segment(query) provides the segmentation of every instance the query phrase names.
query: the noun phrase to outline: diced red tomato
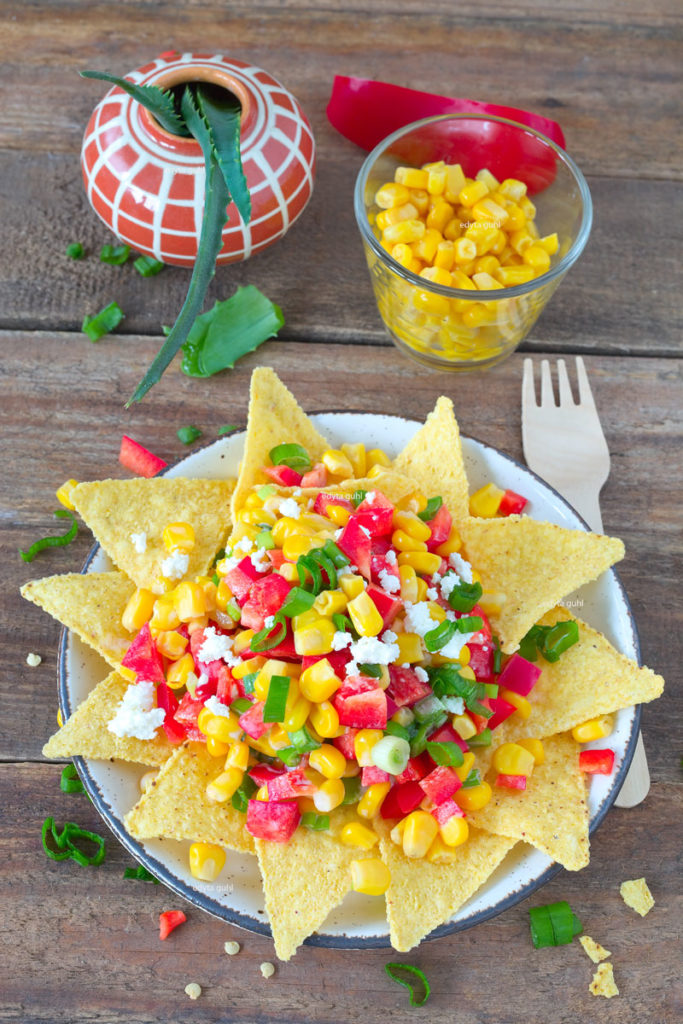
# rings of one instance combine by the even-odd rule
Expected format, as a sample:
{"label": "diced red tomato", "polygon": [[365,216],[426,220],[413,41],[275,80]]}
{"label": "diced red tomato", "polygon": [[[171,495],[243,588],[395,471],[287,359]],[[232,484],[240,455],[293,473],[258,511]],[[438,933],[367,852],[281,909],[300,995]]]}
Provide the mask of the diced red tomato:
{"label": "diced red tomato", "polygon": [[301,488],[318,488],[326,486],[328,482],[328,474],[327,467],[322,463],[316,463],[313,467],[302,476],[300,484]]}
{"label": "diced red tomato", "polygon": [[426,776],[432,768],[433,763],[425,751],[423,753],[409,759],[403,772],[396,776],[396,782],[400,784],[411,781],[418,781]]}
{"label": "diced red tomato", "polygon": [[254,566],[248,556],[240,560],[239,564],[228,572],[225,577],[227,585],[241,607],[246,601],[251,587],[256,580],[260,578],[261,574]]}
{"label": "diced red tomato", "polygon": [[525,775],[517,775],[501,773],[496,776],[495,785],[499,787],[517,790],[526,790],[527,778]]}
{"label": "diced red tomato", "polygon": [[394,505],[379,491],[374,491],[372,502],[366,498],[357,508],[355,514],[361,524],[368,530],[372,537],[379,537],[389,535],[393,532],[393,523]]}
{"label": "diced red tomato", "polygon": [[355,759],[355,737],[359,730],[354,728],[349,728],[340,736],[334,737],[332,740],[333,745],[341,752],[348,761]]}
{"label": "diced red tomato", "polygon": [[168,465],[168,463],[154,454],[127,435],[123,435],[120,446],[119,459],[121,464],[132,472],[143,477],[151,478]]}
{"label": "diced red tomato", "polygon": [[612,773],[614,765],[615,755],[614,750],[608,749],[600,749],[584,750],[579,753],[579,767],[582,772],[589,774],[603,774],[608,775]]}
{"label": "diced red tomato", "polygon": [[279,611],[287,595],[292,588],[292,584],[286,580],[279,573],[272,573],[255,581],[250,588],[247,601],[242,605],[241,624],[258,631],[264,627],[265,619]]}
{"label": "diced red tomato", "polygon": [[453,799],[446,799],[431,810],[432,815],[436,818],[440,825],[443,825],[453,817],[465,817],[465,813]]}
{"label": "diced red tomato", "polygon": [[455,772],[449,766],[438,766],[418,782],[425,794],[435,805],[439,805],[452,797],[455,792],[461,787],[462,782]]}
{"label": "diced red tomato", "polygon": [[516,707],[507,701],[500,697],[493,697],[488,699],[489,707],[493,712],[493,716],[488,720],[487,725],[491,730],[495,729],[516,711]]}
{"label": "diced red tomato", "polygon": [[497,681],[501,687],[515,692],[523,696],[527,696],[535,685],[541,673],[541,668],[515,653],[509,659],[503,667]]}
{"label": "diced red tomato", "polygon": [[267,784],[269,800],[279,801],[309,795],[315,790],[314,784],[305,776],[303,768],[298,767],[292,770],[284,772],[268,780]]}
{"label": "diced red tomato", "polygon": [[120,664],[136,673],[136,677],[149,681],[158,683],[165,682],[162,659],[157,650],[155,642],[152,637],[149,623],[146,623],[131,643]]}
{"label": "diced red tomato", "polygon": [[376,686],[376,680],[373,680],[375,688],[366,691],[343,696],[340,690],[333,698],[333,703],[339,716],[340,725],[361,729],[385,729],[387,721],[387,699],[383,690]]}
{"label": "diced red tomato", "polygon": [[424,792],[417,781],[409,781],[401,784],[395,784],[388,793],[381,806],[380,811],[382,818],[401,818],[416,809],[424,798]]}
{"label": "diced red tomato", "polygon": [[344,528],[337,542],[338,547],[348,556],[352,564],[356,565],[366,580],[371,578],[371,537],[356,515],[352,515]]}
{"label": "diced red tomato", "polygon": [[[190,651],[193,657],[197,674],[205,674],[211,687],[206,690],[205,698],[216,692],[219,680],[225,667],[225,663],[220,659],[215,659],[209,662],[201,661],[200,652],[206,638],[205,629],[197,629],[190,635]],[[215,625],[211,627],[219,635],[229,635],[225,630]]]}
{"label": "diced red tomato", "polygon": [[246,696],[243,690],[233,678],[231,673],[227,666],[223,665],[219,671],[216,689],[216,696],[222,703],[229,704],[239,696]]}
{"label": "diced red tomato", "polygon": [[423,681],[419,679],[415,671],[409,668],[389,665],[390,682],[387,691],[398,707],[411,706],[432,692],[428,681]]}
{"label": "diced red tomato", "polygon": [[265,466],[261,468],[263,472],[278,485],[287,487],[300,485],[303,477],[297,472],[289,467],[284,465],[277,466]]}
{"label": "diced red tomato", "polygon": [[250,709],[239,716],[239,724],[247,735],[254,739],[258,739],[264,735],[271,727],[271,723],[264,723],[263,718],[263,710],[265,705],[263,701],[255,701]]}
{"label": "diced red tomato", "polygon": [[385,691],[387,703],[387,720],[391,719],[398,710],[398,705],[394,701],[389,694]]}
{"label": "diced red tomato", "polygon": [[460,736],[448,722],[433,732],[427,739],[431,742],[452,742],[457,744],[465,754],[469,749],[468,744]]}
{"label": "diced red tomato", "polygon": [[473,672],[477,681],[484,682],[494,682],[494,669],[493,665],[494,653],[494,647],[490,640],[483,643],[477,643],[471,641],[467,645],[470,652],[470,659],[467,665]]}
{"label": "diced red tomato", "polygon": [[452,525],[452,518],[451,514],[446,506],[442,504],[434,517],[426,523],[432,531],[431,537],[426,542],[429,550],[433,551],[446,541],[449,537]]}
{"label": "diced red tomato", "polygon": [[508,516],[512,514],[517,514],[521,513],[527,504],[528,500],[524,497],[511,490],[505,490],[498,509],[499,516]]}
{"label": "diced red tomato", "polygon": [[337,695],[344,699],[353,695],[360,694],[372,691],[379,687],[377,679],[359,674],[349,677],[345,679],[342,686],[339,690]]}
{"label": "diced red tomato", "polygon": [[249,768],[248,773],[249,777],[260,787],[267,784],[276,777],[284,773],[282,769],[276,769],[270,765],[265,763],[258,763]]}
{"label": "diced red tomato", "polygon": [[329,506],[339,506],[353,513],[354,509],[353,503],[348,499],[335,494],[331,494],[321,491],[316,497],[313,508],[314,512],[320,515],[327,516]]}
{"label": "diced red tomato", "polygon": [[186,732],[184,727],[176,721],[174,717],[179,707],[179,702],[170,688],[166,683],[159,683],[156,692],[156,697],[157,707],[162,708],[165,712],[165,718],[163,723],[163,727],[168,739],[172,744],[176,745],[184,741],[186,737]]}
{"label": "diced red tomato", "polygon": [[189,692],[185,692],[182,697],[178,708],[174,716],[175,721],[181,725],[185,730],[186,734],[186,738],[193,741],[204,742],[206,737],[197,726],[197,718],[204,705],[203,700],[194,698]]}
{"label": "diced red tomato", "polygon": [[403,601],[397,596],[392,596],[371,582],[366,589],[366,593],[372,600],[383,619],[383,624],[385,628],[390,626],[403,607]]}
{"label": "diced red tomato", "polygon": [[300,820],[301,814],[296,800],[283,802],[250,800],[248,804],[246,826],[247,831],[256,838],[284,843],[289,841],[296,830]]}
{"label": "diced red tomato", "polygon": [[159,918],[160,932],[159,936],[161,940],[165,940],[174,929],[187,920],[185,913],[180,910],[171,910],[160,913]]}
{"label": "diced red tomato", "polygon": [[361,785],[365,787],[378,783],[384,783],[392,781],[391,775],[387,772],[373,765],[363,767],[361,773]]}
{"label": "diced red tomato", "polygon": [[[313,664],[324,658],[328,661],[335,675],[343,680],[345,672],[345,667],[351,659],[351,655],[349,649],[345,649],[340,651],[332,652],[323,655],[307,656],[303,656],[301,663],[301,669],[302,673]],[[271,652],[268,652],[269,657]]]}
{"label": "diced red tomato", "polygon": [[274,570],[280,569],[285,560],[284,554],[282,550],[278,548],[273,548],[271,549],[267,549],[266,554]]}

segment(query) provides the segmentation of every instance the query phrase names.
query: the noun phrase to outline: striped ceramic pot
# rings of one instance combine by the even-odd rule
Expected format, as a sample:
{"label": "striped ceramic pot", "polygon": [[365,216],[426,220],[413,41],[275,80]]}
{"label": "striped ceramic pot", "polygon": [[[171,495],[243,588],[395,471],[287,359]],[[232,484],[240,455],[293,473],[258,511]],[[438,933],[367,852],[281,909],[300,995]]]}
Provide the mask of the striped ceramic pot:
{"label": "striped ceramic pot", "polygon": [[[173,135],[161,128],[150,113],[117,86],[109,91],[94,110],[86,129],[81,152],[81,165],[88,198],[95,211],[116,236],[140,252],[170,264],[191,267],[196,257],[203,210],[205,181],[204,160],[197,141]],[[239,60],[216,55],[173,52],[161,54],[157,59],[125,76],[134,83],[160,86],[167,89],[189,81],[207,81],[228,88],[242,103],[241,155],[252,204],[250,224],[244,224],[234,203],[230,203],[218,264],[244,260],[280,239],[302,212],[311,196],[315,169],[315,146],[311,128],[296,98],[266,71]]]}

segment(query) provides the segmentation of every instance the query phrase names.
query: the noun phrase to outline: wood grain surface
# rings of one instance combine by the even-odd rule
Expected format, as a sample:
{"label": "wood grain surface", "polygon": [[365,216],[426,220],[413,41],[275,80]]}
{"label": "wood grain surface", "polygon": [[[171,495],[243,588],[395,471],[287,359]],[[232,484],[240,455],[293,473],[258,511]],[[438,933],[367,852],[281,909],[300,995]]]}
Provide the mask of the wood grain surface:
{"label": "wood grain surface", "polygon": [[[680,971],[681,770],[680,766],[681,562],[681,287],[677,248],[681,239],[680,6],[673,0],[473,2],[374,0],[289,0],[271,3],[127,0],[114,5],[78,0],[0,2],[0,220],[4,231],[0,255],[0,514],[4,585],[0,590],[3,713],[0,717],[0,888],[6,925],[0,985],[0,1022],[18,1024],[167,1024],[220,1021],[248,1024],[376,1024],[392,1017],[464,1024],[673,1024],[683,1017]],[[624,538],[628,555],[619,568],[639,628],[644,661],[668,679],[666,696],[643,710],[643,731],[654,785],[645,803],[633,810],[613,809],[593,839],[590,867],[577,874],[562,871],[539,893],[482,926],[423,945],[404,958],[388,950],[351,951],[305,946],[267,982],[258,965],[274,958],[270,940],[217,921],[157,886],[122,880],[131,856],[111,837],[105,864],[97,870],[47,861],[40,847],[40,826],[46,815],[107,832],[88,799],[59,792],[60,765],[45,762],[39,751],[55,726],[58,625],[17,595],[29,578],[79,569],[92,543],[84,528],[72,546],[47,552],[27,566],[16,552],[53,528],[54,489],[72,475],[81,480],[126,475],[116,460],[121,434],[126,432],[172,463],[187,453],[175,430],[192,422],[212,441],[220,423],[245,424],[249,375],[256,364],[272,365],[310,412],[330,409],[395,413],[422,420],[442,392],[453,398],[462,430],[520,459],[521,353],[483,374],[443,375],[409,362],[393,348],[377,316],[352,209],[353,184],[364,154],[332,130],[324,115],[334,73],[363,75],[431,91],[523,106],[561,121],[570,151],[588,177],[597,213],[590,243],[521,349],[535,355],[584,353],[613,462],[601,500],[606,531]],[[218,270],[210,298],[225,298],[238,284],[255,283],[285,309],[286,329],[232,371],[204,381],[188,379],[174,365],[144,402],[126,413],[124,403],[161,342],[161,324],[171,322],[183,299],[188,272],[170,267],[153,280],[97,261],[108,233],[87,205],[77,164],[82,131],[102,89],[76,76],[86,66],[124,73],[168,47],[234,54],[266,67],[301,98],[318,142],[318,178],[310,208],[282,242],[244,265]],[[528,938],[528,906],[567,898],[589,934],[611,950],[620,996],[608,1002],[587,992],[594,967],[578,945],[535,952]],[[408,1010],[406,992],[386,979],[382,965],[391,958],[416,963],[429,975],[433,995],[424,1010]],[[94,346],[79,331],[82,317],[115,298],[127,313],[121,329]],[[644,920],[622,904],[619,882],[645,875],[657,904]],[[158,912],[183,905],[189,921],[163,944],[158,939]],[[68,241],[82,240],[89,258],[74,264],[62,255]],[[182,991],[190,980],[202,985],[202,998],[192,1003]],[[222,952],[228,938],[243,946],[236,958]],[[30,650],[44,659],[36,669],[25,664]]]}

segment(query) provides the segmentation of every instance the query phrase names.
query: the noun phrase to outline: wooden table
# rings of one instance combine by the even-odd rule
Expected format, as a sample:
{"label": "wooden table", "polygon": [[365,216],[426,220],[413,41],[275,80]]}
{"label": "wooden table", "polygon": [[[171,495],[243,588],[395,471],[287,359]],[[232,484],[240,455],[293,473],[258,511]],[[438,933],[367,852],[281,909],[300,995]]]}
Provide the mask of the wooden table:
{"label": "wooden table", "polygon": [[[131,857],[111,839],[106,864],[97,871],[45,861],[40,845],[40,825],[47,815],[102,827],[88,801],[58,792],[59,767],[42,759],[41,746],[55,726],[58,625],[18,597],[18,587],[31,576],[78,569],[92,542],[84,529],[72,547],[49,552],[29,568],[16,553],[51,528],[55,489],[64,479],[117,476],[119,436],[126,431],[171,462],[185,455],[176,428],[193,422],[211,439],[221,422],[245,422],[249,374],[258,363],[271,364],[311,411],[331,408],[405,414],[422,420],[442,391],[453,396],[462,430],[521,458],[519,405],[522,353],[584,353],[612,455],[612,475],[602,494],[605,528],[625,540],[628,555],[620,569],[640,629],[644,660],[670,680],[667,695],[642,713],[653,786],[646,803],[633,810],[613,809],[592,842],[591,865],[578,875],[561,872],[542,892],[544,902],[567,898],[591,934],[611,949],[621,997],[606,1003],[587,993],[593,967],[577,945],[534,953],[529,942],[526,901],[483,926],[423,945],[404,959],[424,967],[434,987],[430,1003],[414,1018],[461,1023],[670,1022],[681,1019],[676,858],[680,849],[681,774],[674,713],[681,656],[680,547],[680,280],[675,245],[681,222],[678,20],[674,0],[534,3],[529,0],[388,2],[330,2],[231,3],[55,0],[20,4],[2,1],[0,171],[3,234],[0,258],[2,472],[0,482],[5,549],[2,607],[3,708],[0,744],[0,880],[3,892],[5,954],[0,979],[0,1021],[48,1022],[378,1022],[405,1012],[407,996],[384,976],[389,951],[352,952],[306,946],[268,982],[260,977],[259,963],[273,958],[271,942],[189,909],[189,922],[161,947],[157,935],[157,913],[182,902],[164,890],[121,880]],[[363,154],[329,127],[324,114],[334,73],[364,75],[432,91],[518,105],[560,119],[570,151],[587,176],[595,203],[595,226],[588,248],[517,355],[484,375],[445,376],[408,362],[391,346],[377,315],[352,213],[352,188]],[[123,403],[159,345],[159,325],[172,319],[182,300],[188,273],[174,268],[145,281],[131,267],[109,268],[93,256],[109,237],[86,203],[77,164],[82,130],[103,88],[78,79],[77,69],[92,67],[123,73],[170,46],[245,56],[280,77],[299,97],[313,124],[319,155],[317,188],[309,209],[283,242],[246,264],[218,271],[210,297],[227,297],[239,283],[255,283],[284,308],[287,324],[281,335],[228,373],[205,381],[189,380],[174,366],[144,402],[126,413]],[[114,299],[127,311],[123,329],[94,346],[80,332],[81,317]],[[618,883],[643,874],[651,885],[657,907],[643,920],[623,905]],[[79,264],[64,258],[65,245],[79,238],[92,256]],[[199,981],[205,992],[195,1004],[182,993],[188,981]],[[226,958],[222,944],[233,937],[243,945],[239,957]],[[42,654],[39,668],[25,664],[29,651]]]}

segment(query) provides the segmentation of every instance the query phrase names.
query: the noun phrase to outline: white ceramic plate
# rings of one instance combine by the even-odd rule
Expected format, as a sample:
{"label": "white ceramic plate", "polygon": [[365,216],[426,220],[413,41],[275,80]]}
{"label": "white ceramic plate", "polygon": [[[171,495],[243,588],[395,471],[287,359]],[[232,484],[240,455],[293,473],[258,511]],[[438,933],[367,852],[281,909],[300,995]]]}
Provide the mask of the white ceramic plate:
{"label": "white ceramic plate", "polygon": [[[139,798],[139,780],[145,770],[139,766],[79,759],[75,761],[94,804],[123,845],[161,881],[195,905],[223,919],[260,933],[269,933],[256,858],[232,853],[218,881],[204,884],[191,876],[187,867],[188,842],[158,840],[141,843],[129,837],[123,826],[123,817]],[[472,491],[489,481],[527,496],[529,515],[570,528],[588,528],[576,512],[553,490],[523,466],[493,448],[476,440],[463,438],[463,450]],[[560,868],[540,852],[519,843],[479,892],[447,923],[432,933],[432,937],[472,926],[505,910],[547,881]],[[619,650],[631,657],[639,658],[637,633],[625,593],[613,569],[595,583],[585,586],[567,601],[577,614],[606,635]],[[350,948],[389,945],[383,899],[351,893],[326,921],[321,932],[306,940],[314,944]],[[369,447],[381,447],[393,458],[422,424],[391,416],[345,413],[326,413],[311,417],[319,428],[337,446],[344,441],[365,443]],[[591,832],[600,824],[619,791],[632,757],[638,732],[640,708],[619,711],[610,743],[617,755],[612,776],[593,776],[590,787]],[[60,701],[66,717],[110,671],[101,658],[65,629],[60,650]],[[167,471],[167,475],[212,478],[235,476],[243,448],[243,433],[221,439],[193,453]],[[106,556],[96,545],[88,558],[84,571],[102,571],[112,568]]]}

